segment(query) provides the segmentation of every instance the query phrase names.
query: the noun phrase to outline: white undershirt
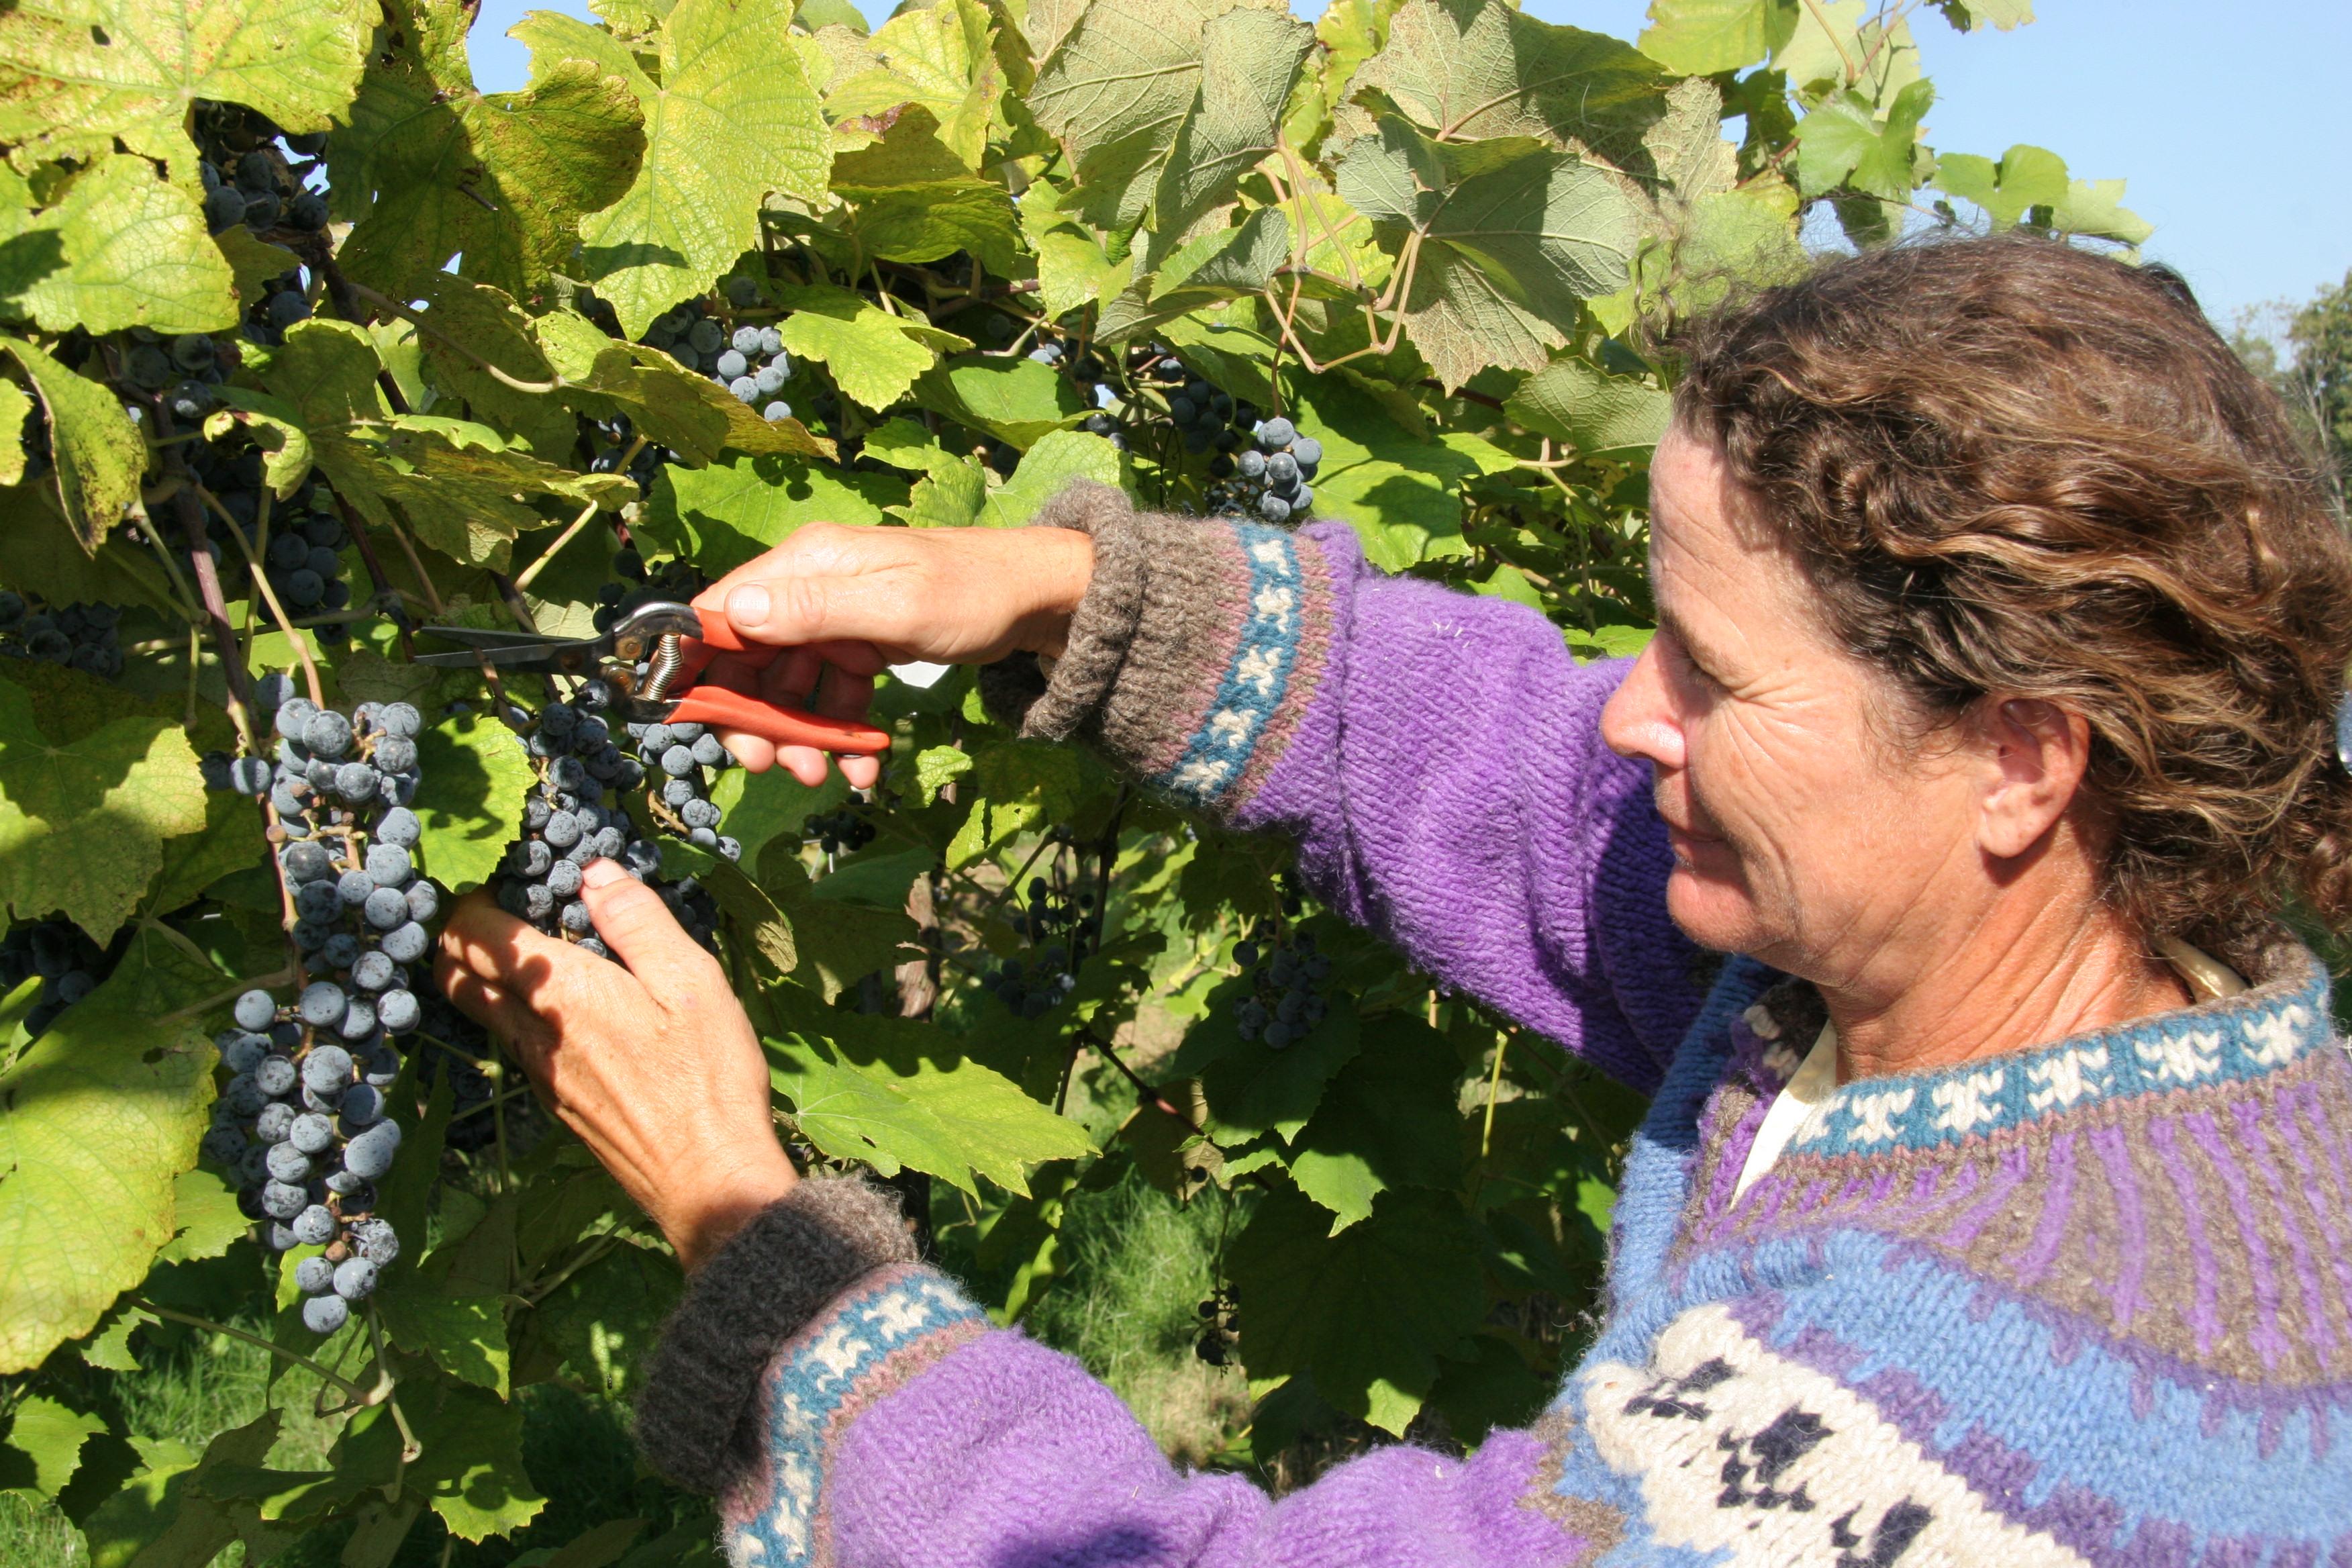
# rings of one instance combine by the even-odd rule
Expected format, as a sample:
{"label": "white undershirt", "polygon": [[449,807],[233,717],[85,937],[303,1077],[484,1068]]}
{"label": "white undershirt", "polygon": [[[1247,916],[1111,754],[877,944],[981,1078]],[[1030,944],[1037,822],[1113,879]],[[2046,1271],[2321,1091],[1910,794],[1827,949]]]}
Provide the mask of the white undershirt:
{"label": "white undershirt", "polygon": [[[1837,1039],[1833,1026],[1825,1023],[1802,1061],[1769,1105],[1744,1163],[1732,1196],[1735,1203],[1768,1172],[1837,1089]],[[2158,945],[2159,953],[2175,968],[2199,1002],[2236,994],[2247,988],[2244,980],[2224,963],[2178,938],[2165,938]]]}

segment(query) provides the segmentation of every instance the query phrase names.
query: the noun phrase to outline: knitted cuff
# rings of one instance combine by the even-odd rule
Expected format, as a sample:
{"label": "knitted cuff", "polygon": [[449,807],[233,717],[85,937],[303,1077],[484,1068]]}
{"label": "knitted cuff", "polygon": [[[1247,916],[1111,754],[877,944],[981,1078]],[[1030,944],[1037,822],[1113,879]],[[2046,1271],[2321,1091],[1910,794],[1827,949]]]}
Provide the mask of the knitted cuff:
{"label": "knitted cuff", "polygon": [[1339,582],[1353,564],[1352,538],[1340,524],[1331,536],[1236,521],[1138,513],[1116,489],[1080,479],[1068,485],[1031,524],[1087,531],[1095,541],[1095,572],[1073,621],[1066,651],[1048,670],[1025,654],[983,668],[981,692],[992,715],[1031,739],[1084,738],[1117,764],[1183,804],[1229,815],[1244,805],[1295,729],[1325,669]]}
{"label": "knitted cuff", "polygon": [[862,1178],[808,1178],[748,1224],[695,1276],[646,1363],[635,1410],[636,1437],[653,1468],[684,1488],[714,1495],[758,1457],[747,1420],[763,1371],[781,1344],[864,1275],[916,1256],[895,1196]]}

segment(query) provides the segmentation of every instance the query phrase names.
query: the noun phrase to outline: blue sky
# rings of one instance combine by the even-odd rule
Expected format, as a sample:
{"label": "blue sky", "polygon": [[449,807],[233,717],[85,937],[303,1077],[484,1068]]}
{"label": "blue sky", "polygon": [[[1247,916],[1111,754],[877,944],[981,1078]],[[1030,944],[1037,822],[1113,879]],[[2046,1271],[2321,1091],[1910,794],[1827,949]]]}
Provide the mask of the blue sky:
{"label": "blue sky", "polygon": [[[2226,326],[2240,309],[2284,298],[2299,301],[2352,270],[2352,178],[2347,178],[2341,74],[2352,58],[2352,5],[2344,0],[2257,0],[2221,7],[2201,0],[2039,0],[2040,20],[2013,32],[1958,36],[1932,15],[1916,20],[1925,67],[1938,89],[1928,139],[1941,150],[1998,156],[2014,142],[2032,142],[2062,154],[2078,177],[2127,179],[2127,205],[2158,226],[2147,252],[2181,269],[2214,317]],[[501,35],[529,8],[586,13],[583,0],[484,0],[472,41],[478,80],[490,90],[520,87],[528,69],[528,52]],[[1524,0],[1532,15],[1632,38],[1640,31],[1647,0]],[[865,0],[869,16],[886,16],[889,5]]]}

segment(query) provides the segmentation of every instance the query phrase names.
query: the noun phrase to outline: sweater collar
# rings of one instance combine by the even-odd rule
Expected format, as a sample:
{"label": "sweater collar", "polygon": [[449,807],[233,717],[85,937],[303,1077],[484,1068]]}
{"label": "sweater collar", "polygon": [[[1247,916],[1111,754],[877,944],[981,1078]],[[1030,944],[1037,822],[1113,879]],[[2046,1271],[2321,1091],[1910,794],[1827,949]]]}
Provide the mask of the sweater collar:
{"label": "sweater collar", "polygon": [[[1828,1156],[1935,1149],[2112,1102],[2189,1088],[2218,1086],[2261,1078],[2321,1049],[2335,1048],[2327,973],[2307,948],[2284,937],[2265,951],[2242,993],[2043,1046],[1933,1071],[1880,1076],[1842,1086],[1831,1093],[1790,1145],[1790,1152]],[[1772,989],[1732,1029],[1733,1056],[1768,1096],[1794,1070],[1824,1011],[1811,985],[1795,981]]]}

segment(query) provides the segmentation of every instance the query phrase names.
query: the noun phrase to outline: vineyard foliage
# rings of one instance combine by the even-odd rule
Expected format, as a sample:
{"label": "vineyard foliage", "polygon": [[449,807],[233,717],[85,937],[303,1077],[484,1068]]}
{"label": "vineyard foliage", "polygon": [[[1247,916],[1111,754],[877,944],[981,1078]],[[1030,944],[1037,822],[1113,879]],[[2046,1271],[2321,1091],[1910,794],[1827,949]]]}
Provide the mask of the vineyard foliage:
{"label": "vineyard foliage", "polygon": [[[330,939],[336,900],[283,850],[306,834],[370,833],[414,858],[363,869],[424,918],[527,860],[557,791],[598,767],[589,816],[706,925],[768,1046],[780,1125],[803,1158],[890,1177],[1015,1322],[1055,1284],[1057,1228],[1075,1194],[1129,1177],[1228,1214],[1200,1354],[1240,1363],[1260,1404],[1234,1464],[1341,1428],[1467,1441],[1539,1409],[1593,1302],[1618,1152],[1639,1105],[1313,906],[1278,844],[1234,837],[1139,792],[1086,752],[1020,741],[984,713],[970,670],[884,679],[875,707],[897,742],[871,798],[715,763],[665,795],[671,738],[617,763],[575,685],[415,665],[428,623],[589,636],[636,598],[685,595],[808,523],[1021,526],[1071,477],[1115,482],[1151,507],[1342,520],[1378,565],[1532,605],[1586,658],[1641,645],[1646,458],[1665,419],[1673,322],[1832,243],[1875,244],[1924,225],[2026,226],[2128,248],[2147,234],[2120,196],[2041,148],[1938,149],[1918,30],[2017,26],[2026,0],[1658,0],[1634,41],[1543,23],[1498,0],[1337,0],[1313,22],[1246,0],[913,0],[876,30],[840,0],[596,0],[597,22],[534,12],[521,91],[478,90],[457,0],[23,0],[0,16],[0,901],[11,928],[0,1013],[0,1486],[58,1501],[103,1564],[202,1564],[239,1541],[250,1563],[329,1539],[347,1564],[383,1564],[530,1531],[546,1501],[520,1440],[523,1391],[553,1381],[622,1398],[681,1278],[661,1238],[415,968]],[[287,1187],[324,1237],[365,1206],[401,1243],[344,1310],[320,1254],[247,1201],[264,1053],[299,1051],[311,1094],[333,1020],[400,1134],[389,1175]],[[273,1409],[198,1449],[130,1432],[108,1381],[180,1334],[234,1319],[276,1347]],[[306,789],[353,788],[289,701],[360,715],[365,805],[308,816]],[[707,1533],[604,1528],[564,1563],[707,1562]],[[366,962],[408,1001],[292,998]],[[325,1419],[329,1460],[292,1462],[286,1432]]]}

